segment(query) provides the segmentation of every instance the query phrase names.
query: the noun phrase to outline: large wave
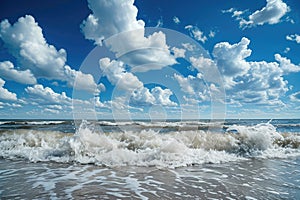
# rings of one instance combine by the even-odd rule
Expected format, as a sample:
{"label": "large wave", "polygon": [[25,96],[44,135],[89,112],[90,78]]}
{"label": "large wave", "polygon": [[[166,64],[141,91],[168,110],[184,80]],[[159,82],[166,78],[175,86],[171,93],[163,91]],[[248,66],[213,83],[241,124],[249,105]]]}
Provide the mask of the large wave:
{"label": "large wave", "polygon": [[[33,162],[45,161],[66,162],[64,163],[75,162],[86,164],[92,164],[108,166],[122,166],[126,165],[167,167],[171,168],[206,163],[218,163],[248,159],[249,157],[270,158],[283,158],[300,155],[300,136],[294,133],[289,133],[281,134],[277,132],[275,127],[269,123],[264,123],[253,126],[232,125],[227,128],[226,132],[215,132],[200,130],[195,130],[171,131],[164,133],[150,129],[146,129],[141,131],[117,131],[102,133],[91,127],[88,123],[84,121],[75,133],[64,133],[56,131],[46,131],[22,129],[12,130],[5,130],[0,133],[0,155],[2,158],[17,159],[27,159]],[[108,124],[105,122],[107,126],[117,124]],[[173,126],[170,122],[167,126]],[[145,122],[145,126],[149,126]]]}

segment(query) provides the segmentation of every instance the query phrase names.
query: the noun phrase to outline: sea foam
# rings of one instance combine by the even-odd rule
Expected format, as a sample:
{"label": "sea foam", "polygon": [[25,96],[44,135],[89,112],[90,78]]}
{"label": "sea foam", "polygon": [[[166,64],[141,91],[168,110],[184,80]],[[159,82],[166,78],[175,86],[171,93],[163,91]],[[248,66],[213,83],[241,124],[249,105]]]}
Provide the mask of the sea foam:
{"label": "sea foam", "polygon": [[171,131],[164,133],[150,129],[139,131],[116,131],[104,133],[91,126],[84,120],[75,133],[65,133],[53,131],[28,130],[22,129],[3,131],[0,134],[0,156],[4,158],[16,159],[17,158],[27,159],[33,162],[44,161],[67,162],[76,162],[84,164],[92,164],[108,166],[152,166],[173,168],[206,163],[220,163],[247,159],[249,157],[272,158],[300,155],[300,150],[297,145],[282,145],[288,142],[292,144],[299,144],[300,140],[299,136],[291,134],[283,135],[277,132],[275,127],[269,123],[264,123],[251,126],[232,125],[227,128],[226,132],[215,132],[200,130],[176,131]]}

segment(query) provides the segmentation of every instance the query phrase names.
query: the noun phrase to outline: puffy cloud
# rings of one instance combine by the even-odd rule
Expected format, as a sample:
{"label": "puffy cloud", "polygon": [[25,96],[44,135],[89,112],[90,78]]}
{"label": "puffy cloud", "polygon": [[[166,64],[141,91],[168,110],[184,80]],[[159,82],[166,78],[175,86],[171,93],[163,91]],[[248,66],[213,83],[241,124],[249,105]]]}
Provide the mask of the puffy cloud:
{"label": "puffy cloud", "polygon": [[290,10],[286,3],[285,3],[281,0],[266,0],[267,3],[265,7],[264,7],[260,10],[255,11],[254,13],[249,16],[249,20],[250,24],[257,25],[262,25],[266,23],[271,24],[275,24],[279,23],[281,18]]}
{"label": "puffy cloud", "polygon": [[190,51],[194,51],[196,47],[196,46],[190,43],[182,43],[182,45],[186,50]]}
{"label": "puffy cloud", "polygon": [[94,80],[94,77],[90,74],[85,74],[80,71],[77,71],[73,69],[66,65],[64,68],[65,72],[65,78],[67,81],[69,87],[72,87],[79,90],[83,90],[88,91],[92,93],[97,93],[101,91],[101,89],[102,85],[97,85]]}
{"label": "puffy cloud", "polygon": [[300,91],[297,92],[290,95],[290,99],[293,101],[297,101],[300,102]]}
{"label": "puffy cloud", "polygon": [[296,72],[300,72],[300,66],[298,65],[293,64],[291,61],[291,60],[281,56],[280,54],[275,54],[275,60],[279,62],[279,65],[281,69],[282,69],[284,74],[286,74],[294,72],[294,73]]}
{"label": "puffy cloud", "polygon": [[173,52],[175,57],[178,58],[184,58],[185,56],[185,54],[186,50],[184,49],[179,48],[175,47],[172,48],[172,52]]}
{"label": "puffy cloud", "polygon": [[180,23],[180,19],[176,16],[175,17],[174,15],[173,20],[175,24],[179,24]]}
{"label": "puffy cloud", "polygon": [[88,4],[89,8],[93,11],[93,14],[90,14],[86,20],[82,22],[81,28],[86,38],[86,39],[93,40],[96,44],[101,45],[103,40],[114,35],[122,32],[135,30],[138,29],[143,29],[145,24],[143,20],[136,20],[138,9],[133,4],[135,0],[125,0],[121,2],[116,0],[97,0],[99,1],[88,0]]}
{"label": "puffy cloud", "polygon": [[187,29],[190,33],[191,37],[192,37],[198,41],[202,41],[200,42],[205,43],[207,40],[207,38],[201,30],[198,30],[200,29],[196,26],[188,25],[184,27],[186,28],[184,29]]}
{"label": "puffy cloud", "polygon": [[[300,66],[294,64],[288,59],[278,54],[275,54],[275,62],[257,61],[248,61],[245,59],[251,55],[251,49],[248,49],[248,45],[251,41],[245,37],[240,42],[235,44],[230,44],[226,42],[222,42],[215,45],[213,52],[214,58],[214,63],[216,63],[219,70],[224,76],[224,82],[226,90],[226,94],[228,98],[228,102],[250,103],[270,105],[283,105],[280,99],[289,89],[287,80],[285,80],[284,75],[291,73],[300,71]],[[190,60],[194,66],[202,66],[203,61],[194,58]]]}
{"label": "puffy cloud", "polygon": [[9,62],[11,61],[6,61],[4,62],[0,62],[0,77],[1,77],[7,80],[11,80],[24,84],[36,84],[36,79],[30,70],[19,71],[15,69],[13,63]]}
{"label": "puffy cloud", "polygon": [[100,68],[104,76],[106,76],[110,83],[114,85],[119,89],[130,93],[132,103],[136,105],[150,105],[157,104],[171,106],[176,104],[169,99],[173,93],[168,89],[163,89],[159,87],[155,87],[150,92],[148,88],[144,87],[144,84],[139,80],[137,76],[130,72],[127,72],[125,68],[124,63],[119,61],[113,60],[112,61],[108,58],[103,58],[99,60]]}
{"label": "puffy cloud", "polygon": [[171,95],[173,95],[172,91],[169,89],[163,89],[160,87],[154,87],[156,88],[152,88],[151,91],[152,95],[154,96],[156,100],[156,104],[166,106],[174,106],[178,105],[176,103],[171,101],[170,98]]}
{"label": "puffy cloud", "polygon": [[[105,39],[105,44],[111,51],[115,53],[118,58],[127,64],[133,67],[153,63],[161,63],[160,68],[177,63],[175,59],[170,53],[169,48],[166,43],[165,33],[160,32],[156,32],[149,36],[145,37],[145,25],[144,21],[136,19],[138,10],[133,4],[135,0],[125,0],[121,3],[117,0],[102,0],[96,1],[88,0],[89,6],[93,13],[89,15],[87,19],[82,23],[81,27],[82,31],[87,39],[92,40],[98,45],[102,45]],[[142,68],[142,71],[151,70],[151,68]],[[137,67],[134,71],[138,71]]]}
{"label": "puffy cloud", "polygon": [[202,57],[190,57],[189,60],[191,64],[198,72],[197,76],[190,75],[186,77],[180,75],[174,74],[174,78],[178,83],[182,91],[186,94],[185,99],[191,101],[205,101],[210,100],[214,95],[217,99],[221,93],[222,84],[217,79],[219,71],[223,76],[223,83],[226,90],[227,102],[242,106],[243,104],[252,103],[259,105],[284,105],[280,98],[289,90],[287,79],[285,80],[284,75],[300,71],[300,66],[292,63],[289,59],[278,54],[274,54],[275,60],[274,62],[259,61],[247,61],[246,59],[250,56],[252,51],[248,47],[250,40],[246,38],[242,38],[241,41],[235,44],[230,44],[227,42],[223,42],[216,44],[213,50],[213,59]]}
{"label": "puffy cloud", "polygon": [[235,99],[241,100],[239,102],[252,103],[265,103],[265,104],[277,102],[279,104],[282,102],[278,99],[284,94],[288,91],[287,85],[287,81],[282,77],[283,73],[277,62],[269,62],[262,61],[258,62],[249,62],[250,66],[251,66],[248,72],[244,76],[238,77],[239,83],[229,92],[234,95]]}
{"label": "puffy cloud", "polygon": [[53,45],[48,45],[43,35],[42,30],[35,21],[33,17],[29,15],[25,15],[27,16],[19,18],[17,22],[12,25],[7,20],[1,21],[1,28],[0,35],[5,44],[10,52],[19,60],[22,66],[19,67],[25,67],[29,69],[38,77],[42,77],[51,79],[62,78],[63,72],[63,67],[66,61],[66,52],[63,48],[58,51]]}
{"label": "puffy cloud", "polygon": [[4,88],[5,81],[4,80],[0,78],[0,99],[3,100],[15,101],[17,100],[17,96],[16,94],[11,92]]}
{"label": "puffy cloud", "polygon": [[174,74],[175,81],[176,79],[177,81],[178,82],[180,86],[182,91],[191,95],[194,95],[195,93],[194,89],[191,83],[194,79],[195,81],[195,77],[194,77],[190,75],[187,77],[186,78],[180,75],[176,74]]}
{"label": "puffy cloud", "polygon": [[293,35],[287,35],[286,38],[287,40],[294,41],[299,44],[300,44],[300,35],[296,34],[291,34]]}
{"label": "puffy cloud", "polygon": [[131,97],[131,102],[133,105],[137,105],[141,104],[146,105],[151,105],[155,104],[155,98],[150,92],[148,88],[143,87],[133,91]]}
{"label": "puffy cloud", "polygon": [[113,60],[112,61],[108,58],[101,58],[99,62],[100,68],[104,76],[106,76],[109,81],[114,85],[123,90],[130,91],[132,91],[143,86],[143,84],[136,76],[129,72],[126,72],[125,68],[123,63]]}
{"label": "puffy cloud", "polygon": [[[179,83],[181,90],[188,95],[188,97],[186,96],[184,97],[185,99],[190,101],[193,99],[194,103],[196,101],[201,102],[210,100],[210,89],[206,87],[205,82],[201,73],[198,73],[196,77],[190,75],[186,77],[180,76],[182,75],[174,74],[174,76],[175,80]],[[213,89],[217,90],[215,86],[216,85],[212,85],[215,87],[211,89]]]}
{"label": "puffy cloud", "polygon": [[60,105],[61,104],[65,104],[69,105],[72,103],[72,99],[71,98],[67,96],[65,92],[62,92],[61,94],[54,92],[51,88],[47,87],[43,87],[45,86],[38,84],[31,87],[29,87],[25,88],[25,90],[29,95],[35,99],[35,102],[38,102],[42,104],[51,104],[55,105],[56,104]]}
{"label": "puffy cloud", "polygon": [[[58,50],[52,45],[48,44],[42,33],[42,29],[31,15],[27,15],[24,17],[20,17],[16,23],[12,25],[7,20],[3,20],[0,25],[0,36],[9,51],[17,60],[20,64],[20,68],[24,69],[24,71],[17,71],[12,68],[12,65],[5,67],[7,74],[8,72],[13,76],[17,76],[14,80],[22,74],[26,79],[18,81],[24,81],[21,83],[28,83],[32,84],[36,83],[35,78],[45,78],[51,80],[59,80],[66,81],[71,88],[76,78],[78,78],[76,86],[87,91],[94,91],[93,89],[97,87],[91,75],[84,75],[83,73],[72,70],[66,64],[66,51],[63,49]],[[82,79],[82,77],[88,78],[84,81]]]}
{"label": "puffy cloud", "polygon": [[240,27],[243,28],[248,27],[252,27],[257,25],[272,24],[276,24],[280,22],[283,16],[285,16],[290,10],[286,3],[285,3],[281,0],[266,0],[266,6],[259,10],[258,10],[251,14],[247,17],[249,19],[245,19],[243,16],[245,13],[245,11],[239,11],[232,8],[222,12],[225,13],[232,13],[232,17],[236,18],[237,21],[239,21]]}
{"label": "puffy cloud", "polygon": [[213,55],[215,59],[215,61],[221,73],[224,75],[225,85],[226,88],[230,88],[237,83],[233,81],[233,78],[246,74],[250,67],[250,64],[244,59],[250,56],[252,51],[248,48],[248,46],[250,42],[250,40],[244,37],[243,37],[239,43],[235,44],[232,45],[227,42],[223,42],[216,44],[213,50]]}

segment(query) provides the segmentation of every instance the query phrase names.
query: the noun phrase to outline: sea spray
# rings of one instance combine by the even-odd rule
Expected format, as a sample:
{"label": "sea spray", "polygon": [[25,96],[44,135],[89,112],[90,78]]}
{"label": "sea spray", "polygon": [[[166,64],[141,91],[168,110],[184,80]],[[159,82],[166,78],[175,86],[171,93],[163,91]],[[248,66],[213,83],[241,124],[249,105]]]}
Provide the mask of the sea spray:
{"label": "sea spray", "polygon": [[[85,164],[90,164],[110,166],[152,166],[172,168],[207,163],[220,163],[247,159],[249,157],[259,157],[264,158],[296,156],[300,154],[299,145],[300,140],[298,135],[293,133],[285,134],[278,133],[273,125],[269,123],[263,123],[252,126],[238,125],[230,125],[225,132],[213,132],[201,130],[194,130],[174,131],[173,128],[169,130],[161,132],[151,128],[143,129],[136,131],[138,129],[120,131],[112,121],[109,126],[113,126],[109,132],[98,131],[102,129],[97,126],[101,123],[83,121],[80,127],[73,133],[67,133],[56,131],[30,130],[25,129],[3,130],[0,133],[0,155],[2,158],[17,159],[26,159],[33,162],[44,161],[42,162],[52,161],[66,163],[75,162]],[[165,121],[160,125],[159,122],[148,122],[140,122],[133,125],[137,126],[148,127],[159,126],[166,126]],[[168,122],[168,128],[179,126],[180,122]],[[200,126],[199,122],[181,122],[187,124]],[[127,121],[126,126],[131,125]]]}

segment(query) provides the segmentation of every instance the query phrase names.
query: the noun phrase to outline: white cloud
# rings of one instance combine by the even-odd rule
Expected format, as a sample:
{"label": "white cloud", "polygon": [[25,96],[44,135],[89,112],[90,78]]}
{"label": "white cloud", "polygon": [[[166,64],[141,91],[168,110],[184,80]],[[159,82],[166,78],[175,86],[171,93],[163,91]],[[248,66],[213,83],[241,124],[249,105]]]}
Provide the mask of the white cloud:
{"label": "white cloud", "polygon": [[294,41],[299,44],[300,44],[300,35],[296,34],[291,34],[293,35],[287,35],[286,38],[287,40]]}
{"label": "white cloud", "polygon": [[184,58],[185,56],[185,54],[186,50],[181,48],[174,47],[171,49],[174,54],[175,57],[178,58]]}
{"label": "white cloud", "polygon": [[82,23],[81,28],[86,38],[90,40],[94,40],[96,44],[101,45],[103,40],[112,36],[119,33],[126,31],[130,31],[139,29],[143,29],[145,24],[143,20],[136,20],[138,9],[133,4],[135,0],[125,0],[120,3],[119,1],[115,0],[97,0],[99,1],[88,0],[88,5],[94,14],[90,14],[86,20]]}
{"label": "white cloud", "polygon": [[19,60],[22,66],[19,67],[25,67],[31,70],[36,77],[41,77],[53,79],[62,78],[63,72],[63,67],[66,61],[66,52],[63,48],[58,51],[53,45],[48,45],[43,35],[42,30],[35,21],[33,17],[29,15],[25,15],[27,16],[19,18],[16,23],[12,25],[7,20],[1,21],[1,28],[0,35],[5,44],[8,48],[10,52]]}
{"label": "white cloud", "polygon": [[232,89],[232,93],[236,99],[240,99],[240,102],[253,103],[273,104],[277,102],[277,105],[281,103],[280,99],[281,95],[285,94],[288,90],[287,85],[287,81],[282,77],[283,73],[277,62],[269,62],[261,61],[259,62],[249,62],[250,66],[251,66],[248,72],[243,76],[239,77],[239,83]]}
{"label": "white cloud", "polygon": [[157,25],[155,26],[156,28],[163,27],[163,21],[164,20],[160,19],[157,21]]}
{"label": "white cloud", "polygon": [[56,114],[61,113],[66,113],[70,114],[72,112],[76,113],[79,112],[87,113],[88,116],[96,107],[98,108],[107,107],[100,102],[100,98],[98,97],[93,98],[86,100],[77,99],[68,97],[65,92],[57,93],[52,88],[43,86],[44,85],[37,84],[37,85],[26,87],[25,91],[28,95],[28,102],[32,105],[34,105],[40,108],[40,110]]}
{"label": "white cloud", "polygon": [[5,81],[4,80],[0,78],[0,99],[3,100],[15,101],[17,100],[17,96],[16,94],[11,92],[4,88]]}
{"label": "white cloud", "polygon": [[[288,59],[278,54],[274,55],[276,62],[256,61],[247,61],[246,59],[251,55],[251,51],[248,47],[250,40],[246,38],[242,38],[241,42],[234,44],[230,44],[227,42],[222,42],[215,45],[213,52],[214,60],[209,62],[212,64],[215,63],[224,77],[224,84],[226,89],[227,103],[234,103],[239,102],[240,104],[249,103],[268,105],[284,105],[280,99],[289,89],[287,80],[285,80],[284,75],[300,71],[300,66],[294,64]],[[199,70],[206,68],[202,66],[209,66],[208,61],[205,62],[195,58],[191,58],[191,64]]]}
{"label": "white cloud", "polygon": [[72,87],[79,90],[83,90],[88,91],[92,93],[97,93],[101,91],[100,88],[101,86],[96,84],[92,75],[90,74],[85,74],[80,71],[77,71],[73,69],[66,65],[64,68],[65,72],[65,78],[67,81],[69,87]]}
{"label": "white cloud", "polygon": [[289,52],[291,49],[288,47],[286,47],[284,51],[285,54]]}
{"label": "white cloud", "polygon": [[276,24],[281,22],[282,17],[286,15],[290,10],[286,3],[285,3],[281,0],[266,0],[266,6],[262,8],[259,10],[257,10],[245,18],[249,18],[247,19],[246,20],[243,16],[245,13],[245,11],[239,11],[232,8],[222,12],[225,13],[233,13],[232,16],[233,17],[239,22],[241,28],[257,26],[256,25],[272,24]]}
{"label": "white cloud", "polygon": [[195,81],[195,77],[194,77],[190,75],[187,77],[186,78],[180,75],[176,74],[174,74],[174,78],[176,79],[179,84],[182,91],[191,95],[194,95],[195,93],[194,89],[191,83],[194,79]]}
{"label": "white cloud", "polygon": [[113,60],[112,61],[108,58],[103,58],[99,60],[100,68],[104,76],[106,76],[110,83],[114,85],[119,89],[130,93],[131,97],[132,103],[138,105],[151,105],[155,104],[166,105],[177,105],[168,98],[173,94],[169,89],[164,89],[164,90],[159,87],[153,88],[150,93],[149,88],[145,88],[143,83],[139,80],[137,76],[130,72],[127,72],[124,66],[124,63],[119,61]]}
{"label": "white cloud", "polygon": [[211,38],[215,37],[216,33],[217,32],[211,31],[210,30],[209,37]]}
{"label": "white cloud", "polygon": [[131,97],[131,102],[133,105],[137,105],[141,104],[146,105],[151,105],[155,104],[155,98],[150,92],[148,88],[143,87],[133,91]]}
{"label": "white cloud", "polygon": [[156,88],[152,88],[151,91],[152,95],[154,96],[156,100],[156,104],[166,106],[174,106],[178,105],[176,103],[171,101],[170,98],[171,95],[173,95],[172,91],[169,89],[163,89],[160,87],[154,87]]}
{"label": "white cloud", "polygon": [[61,111],[54,109],[46,108],[45,107],[44,112],[49,112],[53,114],[59,114],[60,112]]}
{"label": "white cloud", "polygon": [[290,97],[291,101],[295,101],[300,102],[300,91],[297,92],[290,95]]}
{"label": "white cloud", "polygon": [[266,6],[264,7],[260,10],[255,11],[254,13],[249,16],[249,20],[250,24],[258,25],[262,25],[266,23],[271,24],[275,24],[279,23],[281,18],[288,12],[290,11],[290,10],[286,3],[285,3],[281,0],[266,0],[267,2]]}
{"label": "white cloud", "polygon": [[[93,13],[89,15],[87,19],[82,23],[81,27],[86,39],[93,40],[98,45],[102,45],[104,40],[105,45],[121,60],[132,67],[140,66],[151,63],[161,63],[160,68],[177,63],[175,59],[170,53],[169,48],[166,43],[165,33],[160,32],[156,32],[149,36],[145,37],[145,25],[144,21],[136,19],[138,10],[133,4],[135,0],[123,0],[121,4],[119,0],[102,0],[96,1],[88,0],[89,6]],[[152,69],[142,68],[143,71]],[[134,71],[138,71],[137,67]]]}
{"label": "white cloud", "polygon": [[176,16],[175,17],[174,15],[173,20],[175,24],[179,24],[180,23],[180,19]]}
{"label": "white cloud", "polygon": [[194,51],[196,48],[196,46],[190,43],[182,43],[182,45],[186,50],[190,51]]}
{"label": "white cloud", "polygon": [[189,101],[194,102],[199,101],[197,102],[209,101],[210,99],[210,90],[206,87],[205,82],[201,73],[198,73],[196,77],[189,75],[188,77],[184,77],[180,75],[176,74],[174,74],[174,76],[175,80],[179,83],[181,90],[189,96],[184,96],[184,99]]}
{"label": "white cloud", "polygon": [[[23,83],[28,81],[32,84],[36,82],[34,79],[33,74],[37,78],[45,78],[51,80],[59,80],[66,81],[71,88],[77,77],[79,78],[76,85],[81,89],[89,91],[93,90],[96,86],[96,85],[91,75],[84,75],[83,73],[72,70],[66,65],[66,51],[63,49],[58,50],[52,45],[48,44],[42,32],[42,29],[31,15],[27,15],[24,17],[20,17],[16,23],[12,25],[7,20],[3,20],[0,25],[0,36],[9,51],[17,60],[20,65],[19,67],[26,71],[17,71],[10,67],[9,70],[6,66],[6,71],[8,70],[15,75],[26,75],[26,80],[24,79]],[[85,83],[79,83],[82,81],[82,77],[88,78]]]}
{"label": "white cloud", "polygon": [[138,88],[143,87],[143,83],[135,76],[131,73],[126,71],[122,62],[120,62],[113,60],[112,61],[108,58],[101,58],[99,62],[100,68],[104,76],[106,76],[109,81],[114,85],[123,90],[130,91],[132,91]]}
{"label": "white cloud", "polygon": [[232,45],[227,42],[223,42],[216,44],[213,50],[213,55],[216,63],[222,75],[223,74],[224,75],[225,85],[226,88],[229,88],[235,85],[237,83],[232,79],[238,76],[241,76],[246,74],[250,67],[249,63],[244,59],[250,56],[252,51],[248,48],[248,46],[250,42],[250,40],[244,37],[243,37],[239,43],[235,44]]}
{"label": "white cloud", "polygon": [[24,84],[36,84],[36,79],[30,70],[19,71],[15,69],[13,63],[12,63],[9,61],[3,61],[5,62],[0,62],[0,77],[7,80],[11,80]]}
{"label": "white cloud", "polygon": [[207,38],[201,30],[198,30],[200,29],[196,26],[188,25],[184,27],[186,28],[184,29],[187,29],[190,33],[191,37],[192,37],[198,41],[202,41],[200,42],[205,43],[207,40]]}
{"label": "white cloud", "polygon": [[41,104],[46,104],[53,105],[57,104],[58,105],[62,104],[71,105],[72,101],[72,99],[71,98],[67,96],[65,92],[62,92],[61,94],[54,92],[51,88],[47,87],[44,87],[43,85],[37,84],[39,85],[34,85],[32,88],[31,86],[24,89],[31,97],[33,97],[35,102],[39,102]]}
{"label": "white cloud", "polygon": [[291,73],[300,72],[300,66],[298,65],[293,64],[291,61],[291,60],[281,56],[280,54],[275,54],[275,60],[279,62],[279,65],[282,70],[283,70],[283,74],[287,74]]}
{"label": "white cloud", "polygon": [[20,108],[24,107],[20,104],[16,103],[5,103],[0,101],[0,109],[9,107],[17,109]]}

